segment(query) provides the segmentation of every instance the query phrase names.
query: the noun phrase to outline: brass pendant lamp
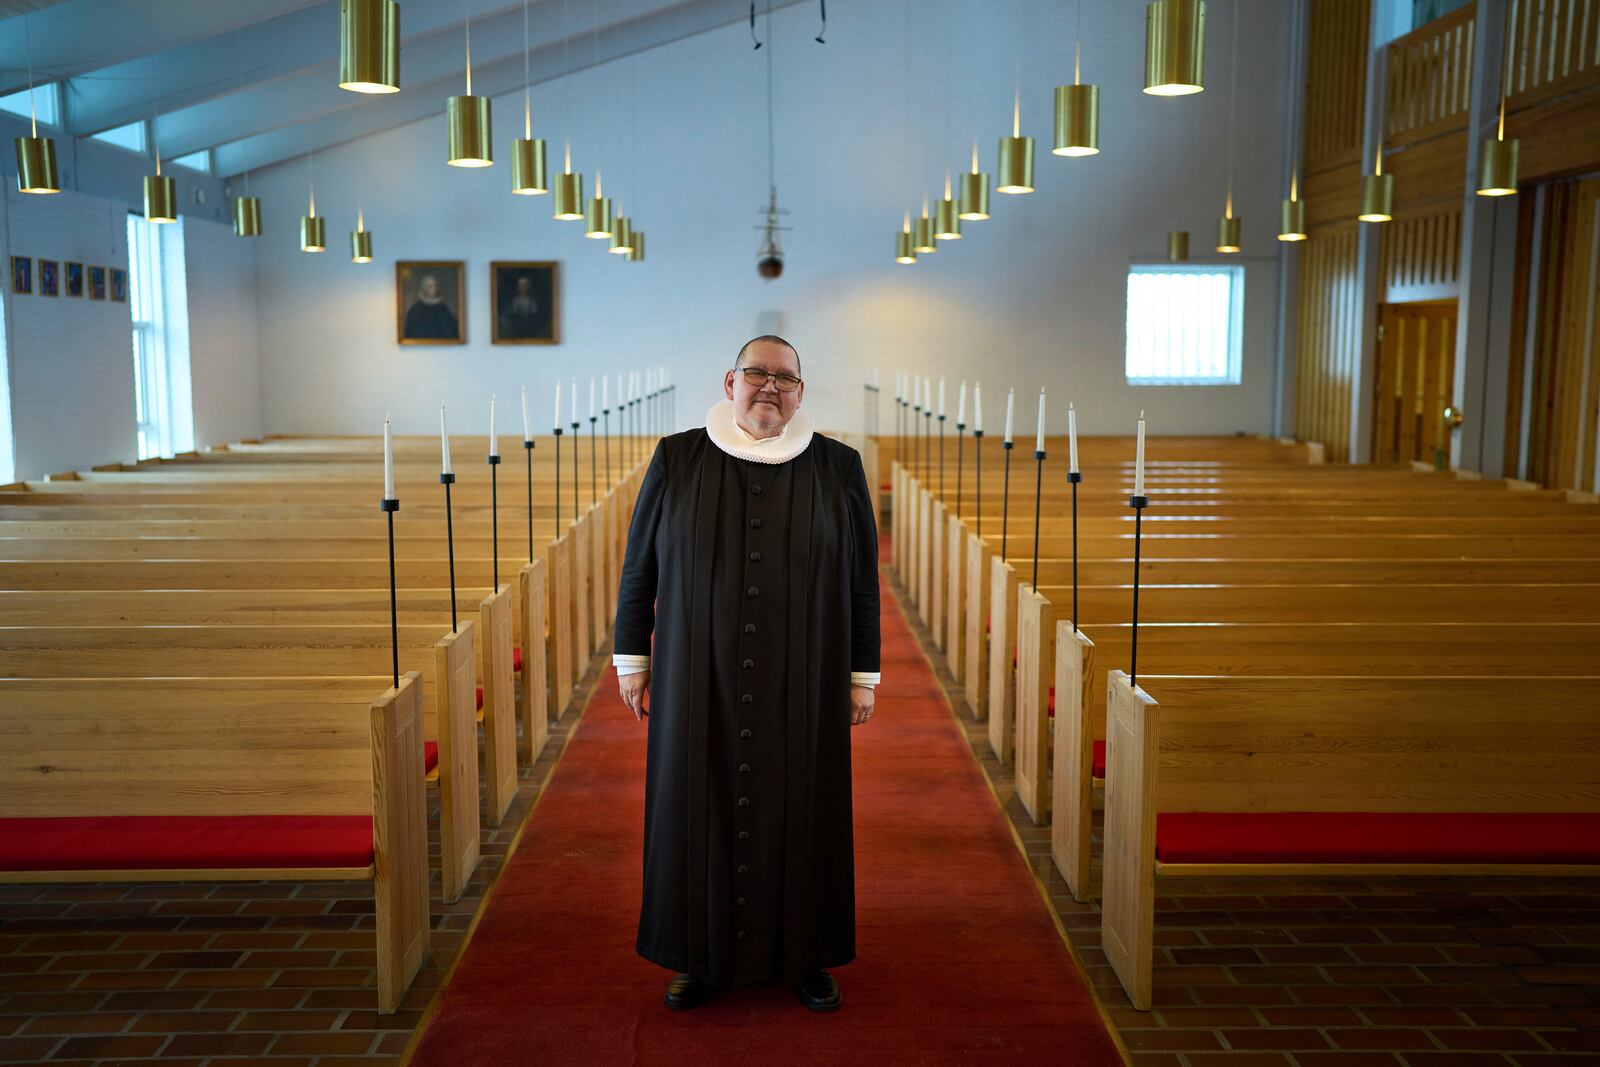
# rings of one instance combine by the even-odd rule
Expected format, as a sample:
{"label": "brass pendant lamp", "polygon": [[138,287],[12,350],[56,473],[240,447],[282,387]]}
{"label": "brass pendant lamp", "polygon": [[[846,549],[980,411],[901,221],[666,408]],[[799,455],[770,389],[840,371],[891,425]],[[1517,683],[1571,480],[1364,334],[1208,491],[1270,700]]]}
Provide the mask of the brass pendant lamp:
{"label": "brass pendant lamp", "polygon": [[1034,192],[1034,138],[1020,135],[1020,84],[1014,98],[1013,135],[999,139],[999,155],[995,191],[1015,195]]}
{"label": "brass pendant lamp", "polygon": [[613,222],[613,212],[611,200],[603,195],[603,176],[598,169],[594,196],[589,202],[584,215],[585,223],[584,237],[592,239],[608,239],[612,236]]}
{"label": "brass pendant lamp", "polygon": [[356,229],[350,233],[351,245],[351,259],[354,264],[370,263],[373,259],[372,233],[365,229],[363,210],[358,206],[358,220]]}
{"label": "brass pendant lamp", "polygon": [[1233,213],[1233,185],[1236,130],[1236,112],[1238,57],[1238,37],[1239,17],[1238,0],[1234,0],[1232,11],[1231,32],[1232,37],[1228,124],[1227,169],[1227,189],[1224,215],[1219,218],[1216,251],[1223,254],[1235,254],[1241,251],[1241,222]]}
{"label": "brass pendant lamp", "polygon": [[1057,86],[1055,90],[1055,141],[1052,154],[1071,157],[1098,154],[1098,126],[1099,110],[1098,85],[1085,85],[1081,83],[1081,18],[1082,0],[1078,0],[1075,37],[1074,81],[1072,85]]}
{"label": "brass pendant lamp", "polygon": [[1147,31],[1145,57],[1145,94],[1164,96],[1188,95],[1203,91],[1205,0],[1152,0],[1147,6]]}
{"label": "brass pendant lamp", "polygon": [[161,224],[174,223],[177,219],[175,183],[171,177],[162,174],[155,119],[151,118],[149,126],[155,165],[155,174],[143,177],[144,214],[148,222]]}
{"label": "brass pendant lamp", "polygon": [[928,209],[928,201],[925,195],[923,202],[921,217],[914,225],[912,246],[914,251],[919,254],[929,254],[938,252],[937,239],[933,234],[933,228]]}
{"label": "brass pendant lamp", "polygon": [[1185,231],[1170,231],[1168,235],[1168,256],[1169,262],[1178,263],[1187,261],[1189,257],[1189,233]]}
{"label": "brass pendant lamp", "polygon": [[400,88],[399,59],[399,6],[396,0],[340,0],[340,47],[339,88],[365,94],[386,94],[398,92]]}
{"label": "brass pendant lamp", "polygon": [[951,175],[947,170],[945,181],[945,195],[936,205],[934,235],[937,240],[959,240],[962,236],[957,202],[953,199]]}
{"label": "brass pendant lamp", "polygon": [[979,171],[979,160],[977,143],[974,139],[972,153],[972,168],[970,173],[964,174],[961,182],[958,217],[967,221],[985,220],[990,219],[988,175]]}
{"label": "brass pendant lamp", "polygon": [[904,217],[902,230],[896,234],[896,245],[895,262],[899,264],[916,264],[917,256],[912,246],[912,237],[910,215],[907,211]]}
{"label": "brass pendant lamp", "polygon": [[528,0],[523,2],[524,53],[524,138],[514,139],[511,160],[511,192],[517,195],[543,195],[549,192],[546,158],[547,148],[545,140],[531,138],[531,81],[529,73],[528,14]]}
{"label": "brass pendant lamp", "polygon": [[573,173],[571,167],[570,141],[565,147],[565,168],[563,173],[557,176],[554,188],[553,205],[553,218],[559,220],[576,220],[584,218],[582,179],[582,175]]}
{"label": "brass pendant lamp", "polygon": [[326,247],[326,220],[316,215],[315,202],[313,160],[308,154],[308,214],[301,217],[300,234],[300,245],[302,252],[313,253],[322,253]]}
{"label": "brass pendant lamp", "polygon": [[1500,101],[1496,135],[1493,139],[1485,138],[1481,146],[1480,173],[1476,195],[1492,197],[1516,195],[1518,182],[1519,142],[1517,138],[1505,139],[1505,107],[1504,76],[1502,72]]}
{"label": "brass pendant lamp", "polygon": [[233,222],[235,234],[241,237],[258,237],[262,232],[260,199],[254,196],[246,195],[235,198],[233,202]]}
{"label": "brass pendant lamp", "polygon": [[631,244],[631,251],[626,254],[626,260],[630,262],[639,262],[645,260],[645,235],[643,231],[633,231],[630,238]]}
{"label": "brass pendant lamp", "polygon": [[[27,35],[28,67],[28,91],[31,135],[14,138],[19,192],[31,194],[51,194],[60,192],[54,139],[38,135],[31,61],[31,35]],[[26,36],[28,30],[27,13],[23,17]]]}
{"label": "brass pendant lamp", "polygon": [[493,165],[491,114],[491,98],[472,95],[472,82],[469,15],[465,24],[466,46],[465,95],[447,97],[448,165],[462,167],[485,167]]}
{"label": "brass pendant lamp", "polygon": [[632,251],[632,231],[630,219],[619,213],[615,217],[612,227],[608,252],[614,254],[624,255]]}
{"label": "brass pendant lamp", "polygon": [[1381,140],[1376,153],[1374,174],[1363,176],[1361,203],[1358,219],[1365,222],[1381,223],[1392,221],[1393,175],[1382,173],[1382,158],[1383,150]]}
{"label": "brass pendant lamp", "polygon": [[1282,201],[1280,229],[1278,235],[1278,240],[1284,242],[1295,242],[1307,240],[1305,224],[1305,202],[1297,197],[1297,175],[1291,175],[1290,197]]}

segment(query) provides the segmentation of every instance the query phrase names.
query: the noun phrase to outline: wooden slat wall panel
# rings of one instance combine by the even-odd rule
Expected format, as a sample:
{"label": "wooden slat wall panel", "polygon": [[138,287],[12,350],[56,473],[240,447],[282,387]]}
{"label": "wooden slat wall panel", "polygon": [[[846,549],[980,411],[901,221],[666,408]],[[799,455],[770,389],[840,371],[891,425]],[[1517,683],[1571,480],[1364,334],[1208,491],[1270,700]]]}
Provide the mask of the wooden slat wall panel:
{"label": "wooden slat wall panel", "polygon": [[1350,392],[1359,345],[1359,311],[1360,289],[1357,259],[1358,237],[1357,224],[1349,222],[1318,230],[1305,245],[1300,273],[1299,326],[1296,337],[1297,382],[1296,387],[1297,437],[1324,444],[1328,461],[1347,461],[1351,411]]}
{"label": "wooden slat wall panel", "polygon": [[1369,16],[1367,0],[1311,0],[1309,5],[1305,123],[1304,170],[1307,175],[1359,161],[1361,153],[1363,100],[1365,90]]}
{"label": "wooden slat wall panel", "polygon": [[1476,4],[1468,4],[1403,36],[1388,46],[1385,141],[1388,146],[1417,143],[1466,124],[1469,106]]}
{"label": "wooden slat wall panel", "polygon": [[1508,0],[1506,34],[1506,90],[1508,115],[1557,96],[1588,88],[1600,88],[1600,4],[1593,0]]}
{"label": "wooden slat wall panel", "polygon": [[1514,265],[1512,314],[1506,402],[1505,436],[1502,469],[1508,476],[1520,476],[1520,445],[1522,426],[1524,382],[1527,371],[1525,360],[1534,230],[1537,222],[1535,210],[1537,199],[1531,194],[1519,196],[1516,252]]}
{"label": "wooden slat wall panel", "polygon": [[1459,206],[1431,213],[1400,217],[1381,229],[1380,278],[1385,303],[1397,303],[1455,298],[1458,294],[1461,212]]}

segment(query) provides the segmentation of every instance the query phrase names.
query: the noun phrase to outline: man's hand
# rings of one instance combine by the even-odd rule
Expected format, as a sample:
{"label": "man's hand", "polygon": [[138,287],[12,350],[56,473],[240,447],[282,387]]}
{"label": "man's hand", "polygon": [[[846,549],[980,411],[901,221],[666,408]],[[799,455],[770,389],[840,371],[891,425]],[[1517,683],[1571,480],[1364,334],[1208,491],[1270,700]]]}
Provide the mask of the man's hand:
{"label": "man's hand", "polygon": [[618,680],[620,696],[625,705],[634,712],[637,721],[648,715],[648,711],[644,705],[646,692],[650,678],[650,670],[643,671],[619,676]]}
{"label": "man's hand", "polygon": [[875,688],[870,686],[851,685],[851,726],[857,726],[865,724],[870,718],[873,712],[875,696]]}

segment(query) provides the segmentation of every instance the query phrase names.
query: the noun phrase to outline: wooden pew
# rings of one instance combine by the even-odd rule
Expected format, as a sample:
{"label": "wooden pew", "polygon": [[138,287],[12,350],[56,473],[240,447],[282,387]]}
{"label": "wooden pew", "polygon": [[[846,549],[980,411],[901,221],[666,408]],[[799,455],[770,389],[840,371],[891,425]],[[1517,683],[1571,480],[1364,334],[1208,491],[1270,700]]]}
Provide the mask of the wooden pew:
{"label": "wooden pew", "polygon": [[1425,875],[1600,876],[1600,722],[1596,678],[1254,678],[1141,676],[1139,689],[1117,671],[1107,687],[1108,744],[1102,944],[1135,1009],[1149,1009],[1152,996],[1156,878],[1161,877],[1296,877]]}
{"label": "wooden pew", "polygon": [[[0,679],[0,727],[9,739],[0,761],[0,837],[8,842],[0,861],[0,882],[98,882],[371,880],[374,886],[378,1011],[394,1013],[430,951],[423,762],[423,714],[420,679],[414,672],[384,693],[389,678],[306,678],[283,675],[253,678]],[[181,821],[184,832],[173,839],[163,831]],[[153,852],[140,849],[147,837],[160,846]]]}

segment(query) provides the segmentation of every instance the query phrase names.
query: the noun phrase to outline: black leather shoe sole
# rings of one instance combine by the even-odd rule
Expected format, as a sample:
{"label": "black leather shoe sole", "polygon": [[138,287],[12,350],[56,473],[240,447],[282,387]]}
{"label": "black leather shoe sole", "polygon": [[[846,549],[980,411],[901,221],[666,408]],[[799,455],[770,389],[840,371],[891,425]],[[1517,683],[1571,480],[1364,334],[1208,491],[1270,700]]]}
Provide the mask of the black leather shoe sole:
{"label": "black leather shoe sole", "polygon": [[797,998],[809,1009],[818,1012],[829,1012],[837,1010],[842,1005],[842,998],[837,982],[830,976],[825,975],[820,981],[806,980],[796,985]]}
{"label": "black leather shoe sole", "polygon": [[680,975],[671,981],[663,997],[663,1001],[668,1008],[678,1011],[690,1010],[703,1004],[710,999],[713,989],[710,985],[688,975]]}

